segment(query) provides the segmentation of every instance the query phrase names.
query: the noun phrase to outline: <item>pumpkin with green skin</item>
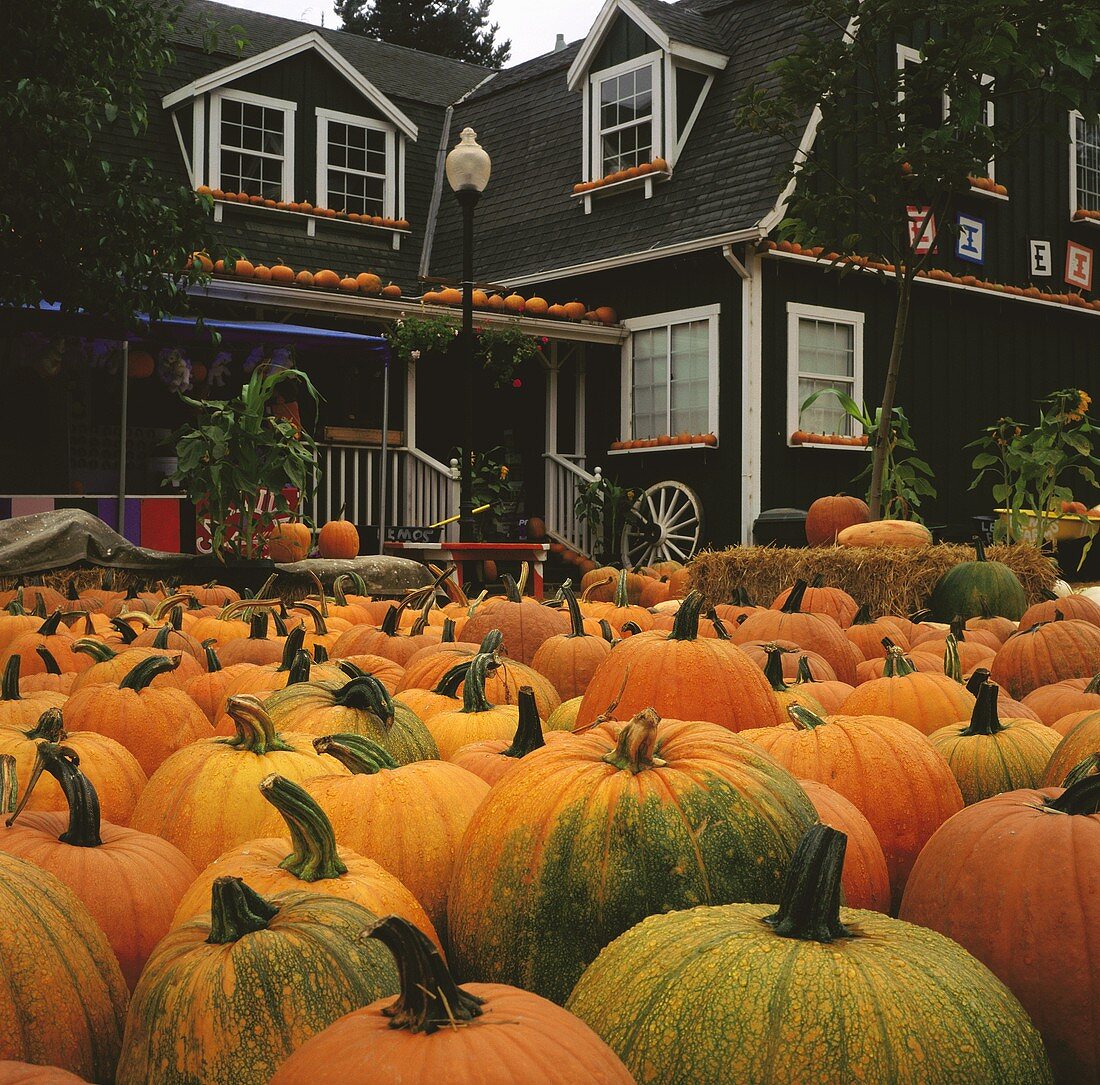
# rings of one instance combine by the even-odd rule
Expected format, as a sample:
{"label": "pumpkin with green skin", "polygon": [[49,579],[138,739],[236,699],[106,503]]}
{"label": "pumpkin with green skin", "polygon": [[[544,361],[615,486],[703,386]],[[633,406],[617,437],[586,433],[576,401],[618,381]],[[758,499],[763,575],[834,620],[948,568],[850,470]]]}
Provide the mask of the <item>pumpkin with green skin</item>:
{"label": "pumpkin with green skin", "polygon": [[876,913],[840,907],[840,883],[845,837],[827,826],[816,826],[806,834],[792,863],[778,911],[764,904],[735,904],[653,915],[609,945],[583,975],[565,1006],[606,1040],[639,1080],[658,1085],[828,1085],[858,1081],[879,1085],[927,1085],[932,1082],[973,1085],[1050,1085],[1052,1080],[1040,1037],[1012,993],[978,961],[942,935]]}
{"label": "pumpkin with green skin", "polygon": [[400,763],[439,758],[439,750],[430,732],[416,714],[399,700],[395,701],[379,680],[370,675],[362,675],[347,681],[339,682],[324,681],[291,685],[268,696],[263,705],[277,728],[317,736],[340,732],[362,734],[383,746]]}
{"label": "pumpkin with green skin", "polygon": [[929,737],[933,745],[943,755],[958,783],[965,803],[969,805],[1000,793],[1026,787],[1039,786],[1049,760],[1059,741],[1058,734],[1043,724],[1024,719],[999,719],[997,711],[998,685],[987,682],[980,689],[972,716],[968,724],[952,724],[933,732]]}
{"label": "pumpkin with green skin", "polygon": [[987,560],[983,540],[975,538],[976,560],[957,564],[942,575],[934,588],[929,605],[935,621],[950,622],[958,615],[965,619],[992,615],[997,615],[1018,622],[1027,609],[1027,600],[1023,586],[1011,568],[1002,562]]}
{"label": "pumpkin with green skin", "polygon": [[313,797],[303,787],[274,773],[259,783],[260,793],[282,817],[288,836],[266,839],[254,839],[225,851],[194,879],[179,901],[170,926],[178,927],[207,910],[214,882],[221,876],[239,877],[263,896],[295,890],[352,900],[376,914],[399,914],[416,925],[438,944],[438,936],[422,905],[396,876],[373,860],[345,847],[338,847],[332,823]]}
{"label": "pumpkin with green skin", "polygon": [[972,805],[943,825],[927,843],[912,870],[901,907],[901,918],[944,934],[978,958],[1015,993],[1042,1034],[1058,1085],[1096,1085],[1100,1074],[1100,908],[1096,871],[1100,870],[1100,776],[1086,774],[1068,788],[1018,789]]}
{"label": "pumpkin with green skin", "polygon": [[775,901],[798,838],[817,816],[797,782],[743,738],[711,723],[663,720],[650,708],[625,725],[606,724],[529,754],[491,790],[471,821],[458,858],[448,905],[450,960],[458,975],[517,985],[562,1003],[582,971],[606,943],[652,912],[734,900]]}
{"label": "pumpkin with green skin", "polygon": [[133,995],[115,1085],[266,1085],[280,1064],[305,1041],[350,1011],[398,990],[398,976],[390,956],[380,947],[360,936],[378,917],[353,901],[294,891],[264,899],[238,878],[226,877],[214,881],[211,910],[171,931],[158,945]]}
{"label": "pumpkin with green skin", "polygon": [[125,981],[105,935],[72,891],[57,878],[29,861],[0,853],[0,975],[5,976],[4,997],[0,1004],[0,1058],[59,1066],[91,1082],[111,1082],[118,1059],[128,997]]}

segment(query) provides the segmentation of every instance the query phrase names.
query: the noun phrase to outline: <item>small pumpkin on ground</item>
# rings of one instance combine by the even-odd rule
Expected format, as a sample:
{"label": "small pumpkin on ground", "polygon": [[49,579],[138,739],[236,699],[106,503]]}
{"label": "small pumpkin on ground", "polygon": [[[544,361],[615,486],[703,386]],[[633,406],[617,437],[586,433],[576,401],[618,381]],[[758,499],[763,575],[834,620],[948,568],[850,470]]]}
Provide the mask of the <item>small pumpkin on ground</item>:
{"label": "small pumpkin on ground", "polygon": [[286,892],[265,900],[238,878],[224,877],[214,882],[210,911],[173,930],[159,943],[133,995],[115,1085],[190,1085],[196,1081],[267,1085],[280,1064],[309,1038],[354,1009],[400,988],[391,958],[379,947],[360,936],[378,917],[353,901],[302,892]]}
{"label": "small pumpkin on ground", "polygon": [[[565,1005],[606,1040],[639,1080],[670,1085],[792,1085],[830,1085],[858,1080],[893,1085],[925,1085],[932,1081],[986,1085],[1050,1085],[1052,1080],[1040,1037],[1012,993],[984,967],[947,938],[879,914],[839,907],[845,837],[834,829],[818,825],[806,833],[791,864],[778,909],[758,904],[735,904],[653,915],[614,941],[586,971]],[[669,1036],[694,1037],[693,1043],[669,1043]]]}
{"label": "small pumpkin on ground", "polygon": [[634,1079],[610,1049],[592,1031],[560,1007],[534,994],[504,985],[473,983],[458,987],[439,953],[415,928],[393,915],[377,922],[367,933],[387,946],[396,958],[402,986],[397,1001],[382,1000],[348,1015],[305,1044],[281,1066],[270,1085],[344,1085],[349,1082],[435,1081],[444,1067],[449,1085],[519,1085],[522,1081],[550,1085],[631,1085]]}

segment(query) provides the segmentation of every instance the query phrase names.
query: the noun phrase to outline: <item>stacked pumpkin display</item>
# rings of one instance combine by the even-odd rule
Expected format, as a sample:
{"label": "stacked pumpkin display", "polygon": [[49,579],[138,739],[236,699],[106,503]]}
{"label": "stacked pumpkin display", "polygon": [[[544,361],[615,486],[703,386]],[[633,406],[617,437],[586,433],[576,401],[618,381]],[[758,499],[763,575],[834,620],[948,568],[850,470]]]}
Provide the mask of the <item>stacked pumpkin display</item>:
{"label": "stacked pumpkin display", "polygon": [[[399,601],[373,599],[354,574],[293,604],[199,584],[130,597],[108,590],[48,594],[11,593],[0,617],[0,898],[0,959],[11,996],[0,1008],[0,1059],[55,1068],[44,1080],[176,1084],[217,1079],[248,1085],[404,1080],[497,1083],[743,1082],[1098,1082],[1100,796],[1100,606],[1080,595],[1026,606],[1004,567],[978,557],[936,589],[937,622],[869,613],[839,587],[795,582],[768,604],[710,600],[690,590],[690,568],[595,569],[542,604],[507,577],[504,593],[472,600],[444,579]],[[807,529],[832,539],[861,511],[849,502],[821,509]],[[0,1062],[0,1083],[37,1071]]]}

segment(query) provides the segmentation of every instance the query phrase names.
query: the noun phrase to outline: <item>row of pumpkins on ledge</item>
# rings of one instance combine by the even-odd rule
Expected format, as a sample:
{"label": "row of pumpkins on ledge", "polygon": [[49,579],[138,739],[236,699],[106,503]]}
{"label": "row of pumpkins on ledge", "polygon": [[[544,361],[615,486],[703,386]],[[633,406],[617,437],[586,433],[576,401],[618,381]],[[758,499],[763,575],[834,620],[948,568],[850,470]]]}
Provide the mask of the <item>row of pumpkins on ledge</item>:
{"label": "row of pumpkins on ledge", "polygon": [[297,270],[279,260],[269,266],[251,261],[242,257],[226,262],[223,258],[213,261],[206,252],[194,252],[186,266],[198,265],[205,271],[216,275],[272,283],[279,285],[342,291],[351,294],[361,294],[395,300],[402,298],[401,287],[391,282],[384,284],[381,277],[372,272],[362,272],[355,276],[338,274],[328,268],[314,272],[306,269]]}
{"label": "row of pumpkins on ledge", "polygon": [[662,157],[657,157],[651,161],[610,173],[600,178],[574,184],[572,191],[576,196],[603,187],[642,177],[653,175],[669,175],[669,165],[667,160]]}
{"label": "row of pumpkins on ledge", "polygon": [[[507,295],[474,289],[472,300],[474,309],[535,317],[597,323],[608,325],[618,324],[618,316],[613,308],[605,306],[590,310],[581,302],[575,301],[564,304],[551,304],[541,297],[525,298],[517,292]],[[462,291],[456,288],[446,288],[438,291],[427,291],[421,299],[425,305],[460,306],[463,300]]]}
{"label": "row of pumpkins on ledge", "polygon": [[388,216],[370,215],[316,206],[307,201],[297,202],[290,202],[268,198],[258,195],[251,195],[246,192],[226,192],[219,188],[202,185],[195,190],[201,195],[206,195],[218,201],[247,204],[322,218],[338,219],[365,225],[378,226],[388,229],[407,231],[411,229],[410,223],[405,218],[397,219]]}
{"label": "row of pumpkins on ledge", "polygon": [[742,1085],[814,1085],[857,1080],[878,1085],[1080,1085],[1100,1081],[1100,897],[1091,889],[1100,854],[1100,607],[1080,595],[1032,605],[1016,620],[963,613],[949,627],[898,615],[872,616],[841,588],[794,583],[768,604],[702,599],[687,568],[669,562],[637,573],[600,568],[544,605],[506,577],[504,595],[469,599],[444,577],[399,602],[372,598],[354,576],[297,602],[248,598],[212,583],[138,593],[22,587],[0,597],[0,968],[10,981],[0,1008],[0,1057],[54,1069],[0,1063],[0,1083],[324,1085],[374,1081],[466,1085]]}

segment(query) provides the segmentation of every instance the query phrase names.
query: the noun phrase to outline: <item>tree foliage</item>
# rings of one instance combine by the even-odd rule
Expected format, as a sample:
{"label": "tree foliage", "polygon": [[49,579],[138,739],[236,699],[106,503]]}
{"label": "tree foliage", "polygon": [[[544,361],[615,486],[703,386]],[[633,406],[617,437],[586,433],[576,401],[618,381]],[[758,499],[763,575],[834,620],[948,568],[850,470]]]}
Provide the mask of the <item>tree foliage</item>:
{"label": "tree foliage", "polygon": [[166,69],[172,59],[168,36],[175,5],[169,0],[68,0],[63,4],[14,0],[0,7],[5,61],[0,67],[0,262],[8,271],[0,280],[0,305],[36,305],[43,299],[125,320],[136,310],[159,314],[183,308],[187,278],[181,273],[191,252],[207,245],[210,202],[133,150],[120,157],[117,147],[138,147],[160,102],[147,100],[147,77]]}
{"label": "tree foliage", "polygon": [[[909,206],[929,208],[938,226],[941,250],[952,244],[951,220],[959,197],[969,192],[971,176],[986,177],[990,161],[1009,161],[1030,134],[1046,128],[1065,145],[1069,109],[1094,119],[1100,94],[1100,68],[1095,57],[1100,36],[1100,4],[1092,0],[878,0],[806,0],[803,38],[772,69],[769,77],[743,95],[740,122],[755,130],[777,133],[791,145],[793,167],[780,181],[782,187],[797,178],[781,231],[805,243],[845,253],[854,251],[894,266],[897,304],[894,338],[887,368],[871,489],[872,513],[878,514],[883,466],[899,366],[908,328],[912,281],[929,257],[919,251],[910,230]],[[813,146],[805,156],[794,154],[816,109],[820,112]],[[908,45],[920,54],[919,63],[897,64],[897,45]],[[995,124],[986,124],[991,106]]]}
{"label": "tree foliage", "polygon": [[511,41],[496,42],[499,25],[490,21],[491,0],[335,0],[336,13],[343,21],[343,29],[387,42],[496,69],[500,68],[510,59]]}

